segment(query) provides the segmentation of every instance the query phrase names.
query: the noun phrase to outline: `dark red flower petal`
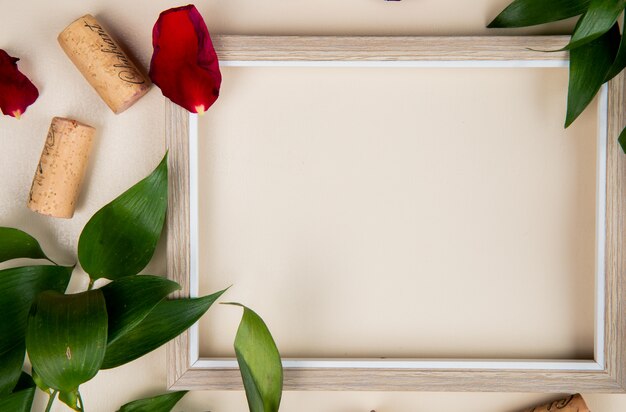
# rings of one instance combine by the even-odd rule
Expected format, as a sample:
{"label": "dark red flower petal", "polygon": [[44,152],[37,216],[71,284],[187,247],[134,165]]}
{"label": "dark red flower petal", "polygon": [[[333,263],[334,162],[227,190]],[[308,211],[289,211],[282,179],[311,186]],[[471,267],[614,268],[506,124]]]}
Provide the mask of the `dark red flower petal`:
{"label": "dark red flower petal", "polygon": [[4,50],[0,49],[0,110],[3,114],[18,118],[26,111],[27,107],[36,101],[39,95],[38,90],[30,80],[18,70],[17,65],[18,58],[11,57]]}
{"label": "dark red flower petal", "polygon": [[161,88],[163,94],[177,104],[194,113],[204,112],[217,100],[222,79],[217,56],[215,51],[206,24],[194,4],[181,7],[169,9],[161,13],[153,29],[153,44],[154,50],[150,66],[150,76],[154,84]]}

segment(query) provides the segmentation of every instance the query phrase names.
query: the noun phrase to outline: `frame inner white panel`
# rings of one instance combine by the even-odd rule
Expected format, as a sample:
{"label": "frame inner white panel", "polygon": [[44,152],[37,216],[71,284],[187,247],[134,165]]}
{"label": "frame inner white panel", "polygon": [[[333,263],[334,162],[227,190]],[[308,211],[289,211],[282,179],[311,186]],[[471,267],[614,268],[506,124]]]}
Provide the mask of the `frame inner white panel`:
{"label": "frame inner white panel", "polygon": [[[600,90],[598,108],[596,218],[595,317],[594,360],[537,360],[491,359],[472,360],[466,359],[318,359],[314,358],[300,359],[287,358],[282,361],[285,368],[342,368],[468,370],[544,370],[567,371],[595,371],[604,369],[605,292],[604,288],[605,280],[605,242],[606,224],[605,220],[606,198],[606,160],[608,89],[606,85]],[[225,67],[329,67],[450,68],[534,68],[567,67],[568,62],[564,60],[544,61],[350,61],[228,61],[219,63]],[[199,292],[199,282],[198,183],[198,116],[190,113],[189,119],[190,183],[190,295],[195,298]],[[233,358],[199,358],[199,327],[196,323],[190,329],[190,367],[196,369],[238,368],[237,361]]]}

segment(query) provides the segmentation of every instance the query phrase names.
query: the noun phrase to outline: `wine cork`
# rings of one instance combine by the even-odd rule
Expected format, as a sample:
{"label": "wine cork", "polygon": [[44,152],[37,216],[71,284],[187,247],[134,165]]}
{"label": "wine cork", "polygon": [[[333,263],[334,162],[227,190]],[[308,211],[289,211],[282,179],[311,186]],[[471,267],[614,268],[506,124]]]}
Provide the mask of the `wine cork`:
{"label": "wine cork", "polygon": [[149,90],[151,83],[148,77],[134,64],[132,60],[94,17],[88,14],[71,23],[58,37],[58,42],[70,59],[114,113],[119,114],[131,106]]}
{"label": "wine cork", "polygon": [[549,403],[548,404],[524,410],[523,412],[550,412],[554,411],[565,412],[590,412],[590,411],[581,395],[580,394],[576,394],[560,400]]}
{"label": "wine cork", "polygon": [[71,218],[74,213],[82,180],[84,176],[95,132],[95,128],[70,119],[56,117],[52,120],[31,188],[28,201],[28,206],[31,210],[45,215],[62,218]]}

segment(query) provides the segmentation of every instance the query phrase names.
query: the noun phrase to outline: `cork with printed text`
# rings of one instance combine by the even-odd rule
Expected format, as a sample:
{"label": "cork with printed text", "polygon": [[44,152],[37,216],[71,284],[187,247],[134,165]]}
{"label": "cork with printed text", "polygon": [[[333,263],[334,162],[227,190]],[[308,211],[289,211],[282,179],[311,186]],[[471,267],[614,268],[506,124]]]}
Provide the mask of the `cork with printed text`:
{"label": "cork with printed text", "polygon": [[70,119],[55,117],[52,121],[46,138],[40,159],[36,169],[27,204],[30,209],[41,214],[61,218],[69,218],[73,217],[85,172],[95,133],[95,128]]}
{"label": "cork with printed text", "polygon": [[119,114],[131,106],[138,100],[147,93],[151,85],[149,78],[133,61],[98,21],[92,16],[88,14],[71,23],[58,37],[58,42],[73,63],[114,113]]}
{"label": "cork with printed text", "polygon": [[528,409],[521,412],[590,412],[590,411],[580,393],[575,395],[571,395],[564,399],[562,399],[540,406]]}

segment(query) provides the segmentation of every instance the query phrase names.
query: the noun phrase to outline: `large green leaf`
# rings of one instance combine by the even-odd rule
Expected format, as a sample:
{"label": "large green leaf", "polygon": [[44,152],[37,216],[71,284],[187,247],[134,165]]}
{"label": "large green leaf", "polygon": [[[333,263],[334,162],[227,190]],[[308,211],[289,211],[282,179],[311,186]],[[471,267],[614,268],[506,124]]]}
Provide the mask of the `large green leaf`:
{"label": "large green leaf", "polygon": [[100,289],[104,295],[108,314],[108,346],[116,341],[119,337],[133,328],[143,320],[154,308],[160,302],[168,295],[181,288],[177,283],[162,277],[145,275],[136,276],[123,278],[112,282]]}
{"label": "large green leaf", "polygon": [[11,393],[16,385],[21,374],[24,363],[25,353],[25,347],[23,341],[11,349],[0,355],[0,397]]}
{"label": "large green leaf", "polygon": [[64,292],[69,282],[73,268],[68,267],[40,265],[42,266],[28,266],[6,269],[0,271],[0,311],[3,320],[0,324],[0,354],[11,349],[24,340],[25,329],[29,311],[34,300],[39,293],[46,290],[54,290],[60,292]]}
{"label": "large green leaf", "polygon": [[13,393],[2,397],[0,397],[0,411],[13,412],[30,412],[32,405],[36,389],[34,383],[28,374],[22,372],[16,387]]}
{"label": "large green leaf", "polygon": [[103,278],[114,279],[137,274],[147,265],[153,255],[163,227],[167,206],[168,175],[166,155],[156,169],[148,176],[98,211],[88,222],[80,235],[78,247],[78,255],[82,268],[94,279]]}
{"label": "large green leaf", "polygon": [[25,389],[6,396],[1,398],[0,399],[0,411],[13,412],[30,412],[32,405],[35,393],[35,388]]}
{"label": "large green leaf", "polygon": [[94,377],[100,368],[106,350],[107,328],[107,315],[104,297],[100,289],[77,294],[65,295],[52,291],[47,291],[40,294],[33,305],[29,316],[26,335],[26,347],[32,364],[41,379],[47,386],[62,392],[74,392],[78,386]]}
{"label": "large green leaf", "polygon": [[37,373],[35,368],[32,368],[32,378],[38,388],[49,395],[53,392],[52,391],[48,385],[41,379]]}
{"label": "large green leaf", "polygon": [[605,79],[605,81],[611,80],[626,68],[626,28],[626,13],[622,25],[624,33],[622,35],[617,55]]}
{"label": "large green leaf", "polygon": [[0,227],[0,262],[20,258],[43,259],[49,260],[41,248],[37,240],[30,235],[18,229],[6,227]]}
{"label": "large green leaf", "polygon": [[569,83],[567,113],[565,127],[569,127],[591,102],[601,87],[615,59],[620,38],[617,23],[611,30],[592,42],[570,51]]}
{"label": "large green leaf", "polygon": [[137,400],[124,405],[116,412],[170,412],[173,408],[188,391],[179,391],[177,392],[173,392],[149,398]]}
{"label": "large green leaf", "polygon": [[70,392],[59,392],[59,400],[61,401],[73,410],[76,411],[81,411],[81,409],[78,404],[79,402],[78,394],[78,390]]}
{"label": "large green leaf", "polygon": [[618,141],[624,152],[626,153],[626,127],[621,133],[618,139]]}
{"label": "large green leaf", "polygon": [[57,266],[27,266],[0,270],[0,312],[2,316],[2,322],[0,322],[0,396],[10,392],[18,379],[23,365],[25,350],[25,333],[29,310],[37,295],[41,292],[47,290],[65,291],[69,282],[73,268]]}
{"label": "large green leaf", "polygon": [[102,369],[110,369],[132,361],[146,354],[159,347],[183,332],[196,322],[225,291],[224,290],[208,296],[192,299],[163,300],[135,327],[120,337],[110,345],[108,345]]}
{"label": "large green leaf", "polygon": [[501,28],[522,27],[536,25],[565,19],[579,15],[586,11],[591,0],[515,0],[498,15],[488,26],[490,28]]}
{"label": "large green leaf", "polygon": [[0,322],[0,354],[12,349],[17,345],[24,342],[24,334],[26,327],[26,322],[30,308],[37,295],[45,290],[55,290],[59,292],[64,292],[70,280],[73,268],[61,266],[24,266],[15,268],[0,270],[0,312],[2,316],[2,322]]}
{"label": "large green leaf", "polygon": [[609,31],[615,24],[619,16],[625,8],[625,0],[592,0],[590,5],[587,11],[579,21],[569,43],[564,49],[571,50],[580,47],[598,38]]}
{"label": "large green leaf", "polygon": [[234,346],[247,397],[250,412],[278,412],[282,394],[283,378],[283,370],[279,352],[272,336],[265,323],[255,312],[240,304],[230,303],[243,307],[244,313],[236,335]]}

